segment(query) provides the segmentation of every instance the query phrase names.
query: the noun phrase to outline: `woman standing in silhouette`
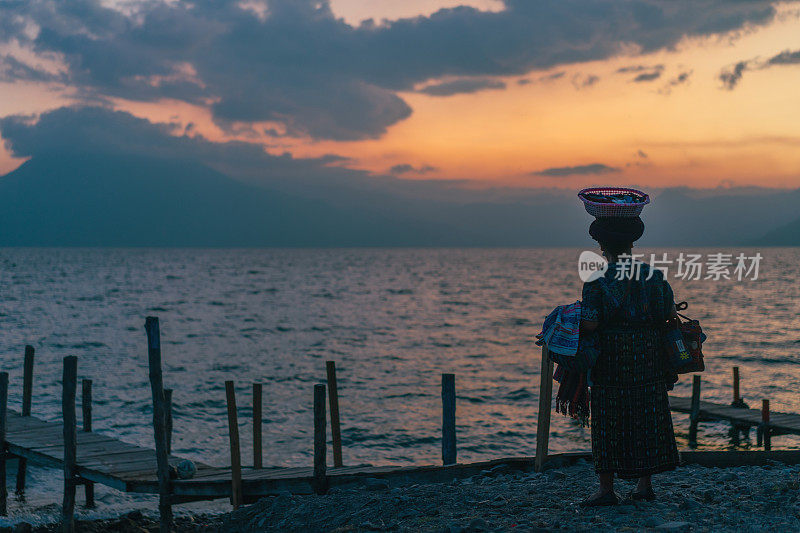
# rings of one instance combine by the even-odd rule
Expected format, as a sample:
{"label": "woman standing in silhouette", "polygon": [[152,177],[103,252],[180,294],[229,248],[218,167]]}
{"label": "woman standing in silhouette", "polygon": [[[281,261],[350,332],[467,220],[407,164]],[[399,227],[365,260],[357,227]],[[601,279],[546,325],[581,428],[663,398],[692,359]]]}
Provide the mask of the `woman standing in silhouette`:
{"label": "woman standing in silhouette", "polygon": [[677,379],[662,353],[664,323],[677,315],[672,290],[660,271],[638,261],[631,267],[630,259],[633,243],[643,235],[644,225],[639,217],[609,217],[595,219],[588,232],[596,240],[609,263],[609,267],[604,276],[583,285],[580,331],[582,335],[595,332],[599,335],[600,353],[589,374],[591,415],[592,453],[600,484],[599,490],[581,503],[586,506],[616,505],[620,498],[614,491],[614,476],[624,479],[639,479],[636,488],[628,495],[629,499],[650,501],[656,498],[650,481],[653,474],[674,469],[679,462],[667,392]]}

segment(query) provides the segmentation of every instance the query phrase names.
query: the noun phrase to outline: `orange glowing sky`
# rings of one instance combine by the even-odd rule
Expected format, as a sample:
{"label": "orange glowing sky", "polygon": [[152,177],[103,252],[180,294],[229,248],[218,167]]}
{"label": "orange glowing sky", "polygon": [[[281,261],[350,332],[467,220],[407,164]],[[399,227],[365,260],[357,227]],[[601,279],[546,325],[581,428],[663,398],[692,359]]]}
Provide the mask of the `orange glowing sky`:
{"label": "orange glowing sky", "polygon": [[[607,60],[575,64],[500,79],[507,87],[439,98],[412,91],[399,94],[414,109],[411,117],[391,126],[381,138],[348,142],[300,138],[272,138],[225,132],[215,125],[208,109],[174,100],[146,103],[113,98],[114,106],[150,120],[195,124],[195,132],[216,141],[235,138],[261,143],[273,154],[287,151],[299,157],[333,153],[350,158],[344,165],[384,175],[394,165],[407,164],[432,170],[401,174],[408,179],[464,179],[486,184],[574,188],[609,181],[655,187],[685,185],[696,187],[741,186],[800,187],[800,103],[797,96],[800,83],[800,63],[748,71],[734,90],[724,90],[718,73],[741,60],[766,59],[786,50],[800,50],[800,6],[796,3],[779,4],[778,15],[771,24],[727,35],[684,40],[675,48],[641,56],[635,49],[621,50],[618,56]],[[368,17],[378,20],[429,14],[439,8],[465,4],[488,10],[503,9],[499,1],[393,1],[333,0],[333,11],[353,25]],[[37,113],[73,102],[69,88],[30,83],[0,83],[0,115]],[[531,175],[545,168],[598,164],[620,169],[612,175],[551,177]],[[643,83],[631,82],[635,74],[616,72],[630,65],[664,65],[659,79]],[[0,173],[10,171],[22,162],[0,150]],[[689,71],[688,81],[669,88],[669,80]],[[595,84],[581,86],[591,75],[597,77]],[[556,80],[546,77],[563,72]]]}

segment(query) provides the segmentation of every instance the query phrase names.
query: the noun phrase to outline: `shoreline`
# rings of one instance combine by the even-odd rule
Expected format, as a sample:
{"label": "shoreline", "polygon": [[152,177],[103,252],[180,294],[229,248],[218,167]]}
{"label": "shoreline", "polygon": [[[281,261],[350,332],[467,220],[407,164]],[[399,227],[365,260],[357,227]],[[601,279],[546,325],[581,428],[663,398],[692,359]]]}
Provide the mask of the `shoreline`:
{"label": "shoreline", "polygon": [[[628,502],[612,507],[583,509],[577,503],[596,489],[596,479],[590,462],[581,459],[575,464],[538,473],[516,471],[503,464],[468,478],[444,483],[404,484],[394,485],[384,480],[370,478],[362,487],[334,487],[324,496],[283,494],[266,498],[229,513],[177,516],[175,532],[217,531],[230,532],[270,531],[421,531],[455,533],[474,531],[680,531],[694,532],[787,531],[800,529],[800,466],[774,462],[761,466],[740,466],[724,468],[685,465],[674,471],[654,476],[654,486],[658,497],[655,502]],[[114,519],[79,521],[77,531],[95,532],[140,533],[159,530],[157,519],[139,510]],[[634,482],[617,480],[616,491],[623,497],[634,486]],[[44,533],[60,531],[59,525],[55,523],[26,530]],[[25,530],[0,527],[0,533]]]}
{"label": "shoreline", "polygon": [[[376,479],[361,489],[335,488],[326,496],[292,496],[287,494],[266,499],[223,516],[220,531],[423,531],[457,533],[469,531],[523,531],[586,530],[599,531],[638,530],[669,531],[783,531],[800,530],[800,466],[774,462],[763,466],[744,466],[723,468],[688,465],[654,477],[657,500],[651,503],[630,502],[612,507],[583,509],[577,503],[596,489],[597,482],[591,462],[583,460],[574,465],[539,473],[513,472],[501,466],[464,480],[442,483],[393,487]],[[632,489],[636,482],[617,480],[616,490],[622,497]]]}

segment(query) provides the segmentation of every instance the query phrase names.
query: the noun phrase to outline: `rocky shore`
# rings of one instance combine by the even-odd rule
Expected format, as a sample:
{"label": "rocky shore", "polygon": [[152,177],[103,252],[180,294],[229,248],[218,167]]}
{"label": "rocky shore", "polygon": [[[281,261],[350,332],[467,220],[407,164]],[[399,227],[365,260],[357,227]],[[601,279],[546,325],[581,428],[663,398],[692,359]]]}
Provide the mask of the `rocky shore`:
{"label": "rocky shore", "polygon": [[[586,509],[577,505],[580,500],[595,490],[596,479],[591,465],[584,461],[574,466],[548,471],[542,474],[511,472],[501,466],[474,477],[445,484],[432,484],[391,487],[381,480],[373,480],[364,488],[334,489],[327,496],[292,496],[287,494],[267,499],[224,516],[219,526],[221,531],[424,531],[452,533],[474,531],[659,531],[724,532],[800,531],[800,467],[775,463],[762,467],[707,468],[692,465],[655,477],[654,484],[658,499],[651,503],[628,502],[614,507]],[[634,483],[618,481],[616,491],[624,497],[632,488]]]}
{"label": "rocky shore", "polygon": [[[268,498],[225,515],[198,515],[179,518],[175,530],[181,532],[219,531],[228,532],[283,531],[355,532],[360,531],[420,531],[454,533],[486,531],[620,531],[725,532],[800,531],[800,467],[773,463],[760,467],[709,468],[692,465],[653,478],[658,499],[652,503],[626,502],[614,507],[584,509],[577,503],[595,489],[596,480],[590,463],[582,461],[576,465],[548,471],[542,474],[513,471],[504,465],[469,478],[448,483],[392,486],[379,479],[372,479],[356,488],[333,488],[326,496],[295,496],[286,494]],[[158,522],[152,517],[135,511],[117,519],[78,523],[77,531],[96,532],[141,533],[158,531]],[[19,525],[8,531],[59,532],[57,525],[29,529]],[[624,497],[632,488],[634,483],[618,481],[616,491]]]}

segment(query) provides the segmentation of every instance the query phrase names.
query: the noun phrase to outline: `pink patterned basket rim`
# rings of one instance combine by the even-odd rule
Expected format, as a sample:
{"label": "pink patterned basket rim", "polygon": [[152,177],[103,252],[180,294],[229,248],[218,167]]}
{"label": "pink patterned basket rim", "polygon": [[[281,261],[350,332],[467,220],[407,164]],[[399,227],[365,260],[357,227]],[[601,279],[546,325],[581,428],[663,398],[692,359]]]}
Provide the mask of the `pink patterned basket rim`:
{"label": "pink patterned basket rim", "polygon": [[[612,205],[619,206],[623,206],[627,205],[632,206],[643,206],[649,204],[650,200],[649,195],[639,190],[630,188],[616,187],[593,187],[589,188],[585,188],[578,193],[578,197],[586,204],[590,204],[596,206],[608,206]],[[621,193],[634,193],[644,198],[644,201],[630,204],[612,204],[592,201],[582,197],[586,193],[590,193],[599,192],[604,191],[606,192],[613,191],[612,194]]]}

